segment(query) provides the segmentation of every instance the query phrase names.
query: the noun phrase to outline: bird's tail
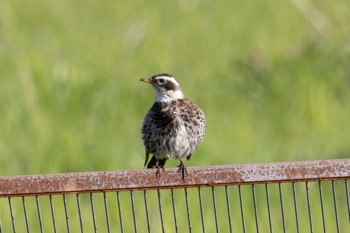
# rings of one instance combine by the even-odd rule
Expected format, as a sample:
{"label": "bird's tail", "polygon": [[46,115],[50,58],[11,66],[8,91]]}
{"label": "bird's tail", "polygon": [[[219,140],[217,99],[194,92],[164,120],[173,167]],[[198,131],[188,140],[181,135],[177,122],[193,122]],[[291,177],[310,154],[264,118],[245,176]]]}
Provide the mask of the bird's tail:
{"label": "bird's tail", "polygon": [[[163,168],[166,162],[166,159],[163,159],[157,160],[154,155],[149,162],[147,166],[147,168],[154,168],[158,166],[159,167]],[[147,164],[147,159],[146,162]]]}

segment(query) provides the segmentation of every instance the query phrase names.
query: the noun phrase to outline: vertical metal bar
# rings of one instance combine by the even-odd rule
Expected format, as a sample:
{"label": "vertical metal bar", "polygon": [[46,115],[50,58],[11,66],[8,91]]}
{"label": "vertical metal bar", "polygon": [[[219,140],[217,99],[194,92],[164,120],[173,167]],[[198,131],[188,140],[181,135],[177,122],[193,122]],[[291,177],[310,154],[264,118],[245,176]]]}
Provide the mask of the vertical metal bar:
{"label": "vertical metal bar", "polygon": [[57,233],[56,222],[54,210],[54,206],[52,198],[52,195],[49,195],[49,199],[50,203],[51,214],[53,225],[54,233]]}
{"label": "vertical metal bar", "polygon": [[243,233],[246,233],[245,219],[244,214],[244,208],[242,198],[241,185],[238,185],[239,198],[240,202],[241,213],[242,221]]}
{"label": "vertical metal bar", "polygon": [[3,233],[2,228],[2,223],[0,218],[0,233]]}
{"label": "vertical metal bar", "polygon": [[30,233],[30,229],[29,224],[27,210],[26,205],[25,198],[26,197],[22,196],[22,201],[24,213],[25,220],[27,233]]}
{"label": "vertical metal bar", "polygon": [[349,223],[350,221],[350,204],[349,191],[348,184],[348,180],[345,180],[346,197],[347,201],[347,207],[348,211]]}
{"label": "vertical metal bar", "polygon": [[161,196],[160,191],[161,190],[157,189],[158,201],[160,215],[161,225],[162,231],[163,233],[165,232],[164,225],[163,214],[162,207]]}
{"label": "vertical metal bar", "polygon": [[293,193],[294,209],[295,214],[296,222],[297,233],[300,233],[299,219],[298,214],[298,206],[297,202],[296,189],[294,181],[292,184]]}
{"label": "vertical metal bar", "polygon": [[145,190],[144,190],[144,199],[145,207],[146,215],[147,225],[148,233],[152,232],[151,231],[150,224],[149,214],[148,207],[147,195],[147,191]]}
{"label": "vertical metal bar", "polygon": [[116,192],[117,196],[118,209],[120,224],[121,229],[121,233],[124,233],[123,221],[122,216],[120,201],[120,197],[119,192]]}
{"label": "vertical metal bar", "polygon": [[332,189],[333,193],[334,207],[335,215],[336,219],[337,233],[340,233],[339,221],[338,216],[337,202],[336,199],[336,189],[334,184],[334,180],[332,180]]}
{"label": "vertical metal bar", "polygon": [[135,233],[137,233],[137,224],[135,210],[134,202],[133,191],[130,191],[130,195],[132,207],[133,221],[134,225],[134,229]]}
{"label": "vertical metal bar", "polygon": [[324,204],[323,199],[322,184],[320,180],[319,182],[319,190],[320,200],[321,208],[322,218],[323,228],[323,232],[326,233],[326,224],[325,219]]}
{"label": "vertical metal bar", "polygon": [[65,216],[66,222],[67,232],[70,233],[70,226],[69,217],[68,213],[67,202],[65,194],[62,195],[64,206]]}
{"label": "vertical metal bar", "polygon": [[199,186],[198,188],[199,202],[200,206],[201,220],[203,233],[205,233],[206,232],[205,227],[204,215],[203,208],[202,200],[201,189]]}
{"label": "vertical metal bar", "polygon": [[94,231],[96,233],[98,232],[96,221],[96,219],[94,207],[93,193],[90,192],[90,197],[91,209],[93,221]]}
{"label": "vertical metal bar", "polygon": [[16,233],[16,227],[15,220],[14,216],[13,211],[11,200],[11,197],[8,197],[9,205],[10,212],[12,224],[13,230],[14,233]]}
{"label": "vertical metal bar", "polygon": [[80,202],[80,197],[78,192],[76,195],[76,197],[78,209],[79,220],[81,233],[84,233],[84,230],[82,218],[82,214]]}
{"label": "vertical metal bar", "polygon": [[283,232],[286,233],[286,224],[285,219],[284,206],[283,195],[282,190],[281,183],[277,183],[279,184],[279,192],[280,200],[281,210],[282,218],[283,228]]}
{"label": "vertical metal bar", "polygon": [[219,229],[218,218],[217,213],[216,200],[215,189],[213,185],[212,187],[212,192],[213,206],[214,212],[215,222],[216,228],[216,232],[219,233]]}
{"label": "vertical metal bar", "polygon": [[228,191],[228,187],[229,186],[225,185],[225,193],[226,197],[227,209],[228,213],[229,227],[229,228],[230,231],[228,232],[232,233],[232,220],[231,215],[230,200]]}
{"label": "vertical metal bar", "polygon": [[273,233],[273,230],[271,216],[270,200],[269,194],[268,185],[266,182],[265,186],[265,190],[267,203],[268,217],[269,223],[270,233]]}
{"label": "vertical metal bar", "polygon": [[188,197],[187,188],[184,188],[185,198],[186,203],[187,215],[188,220],[189,232],[191,233],[192,231],[192,227],[191,218],[190,209]]}
{"label": "vertical metal bar", "polygon": [[252,184],[252,191],[253,197],[254,211],[255,215],[256,229],[257,233],[259,233],[259,227],[258,214],[258,210],[256,197],[255,188],[254,184]]}
{"label": "vertical metal bar", "polygon": [[107,232],[109,233],[111,232],[110,227],[110,221],[109,216],[108,205],[107,201],[106,194],[107,193],[103,192],[104,203],[106,216]]}
{"label": "vertical metal bar", "polygon": [[310,202],[309,191],[308,181],[305,182],[306,188],[307,201],[308,211],[309,219],[310,229],[310,233],[313,233],[313,229],[312,216],[311,206]]}
{"label": "vertical metal bar", "polygon": [[36,202],[38,214],[39,221],[40,231],[41,233],[45,232],[43,230],[42,218],[40,204],[38,196],[35,196],[36,200]]}
{"label": "vertical metal bar", "polygon": [[175,199],[173,189],[171,189],[172,204],[173,208],[174,221],[175,225],[175,232],[178,233],[178,226],[177,219],[176,210]]}

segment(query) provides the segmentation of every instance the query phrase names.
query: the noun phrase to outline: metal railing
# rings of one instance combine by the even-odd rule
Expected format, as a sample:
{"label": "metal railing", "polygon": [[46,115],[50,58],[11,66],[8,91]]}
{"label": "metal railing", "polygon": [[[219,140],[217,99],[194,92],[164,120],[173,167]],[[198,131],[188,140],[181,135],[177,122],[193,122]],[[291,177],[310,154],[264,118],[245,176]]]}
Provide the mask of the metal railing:
{"label": "metal railing", "polygon": [[184,181],[175,168],[166,168],[157,178],[154,169],[56,174],[0,177],[0,233],[15,232],[154,232],[314,232],[348,232],[350,228],[350,203],[349,199],[350,159],[250,164],[197,167],[189,167],[187,176]]}

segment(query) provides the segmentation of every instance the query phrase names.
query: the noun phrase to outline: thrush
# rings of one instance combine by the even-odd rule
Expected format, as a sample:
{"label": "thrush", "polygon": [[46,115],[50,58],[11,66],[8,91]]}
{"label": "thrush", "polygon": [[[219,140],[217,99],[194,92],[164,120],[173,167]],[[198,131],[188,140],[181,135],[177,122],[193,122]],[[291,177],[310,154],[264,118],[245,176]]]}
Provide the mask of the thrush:
{"label": "thrush", "polygon": [[[142,137],[145,148],[145,162],[144,166],[148,168],[156,168],[156,175],[159,176],[161,167],[163,170],[167,159],[172,158],[180,161],[179,170],[182,174],[182,178],[185,179],[185,172],[187,176],[187,170],[183,162],[183,158],[189,160],[192,154],[202,141],[205,133],[206,125],[205,115],[198,105],[186,98],[178,82],[173,75],[165,73],[155,75],[150,78],[142,78],[141,81],[151,84],[155,90],[157,95],[156,101],[145,116],[142,126]],[[150,153],[152,157],[148,163]]]}

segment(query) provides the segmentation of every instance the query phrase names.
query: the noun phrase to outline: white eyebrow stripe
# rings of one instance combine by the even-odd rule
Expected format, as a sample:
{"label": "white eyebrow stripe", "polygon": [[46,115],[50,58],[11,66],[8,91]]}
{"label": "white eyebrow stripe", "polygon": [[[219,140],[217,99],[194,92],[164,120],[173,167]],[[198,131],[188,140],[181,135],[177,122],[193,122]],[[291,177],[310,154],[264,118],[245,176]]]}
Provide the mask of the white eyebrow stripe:
{"label": "white eyebrow stripe", "polygon": [[175,78],[170,76],[161,76],[163,75],[155,77],[158,79],[162,78],[169,81],[173,83],[177,86],[179,86],[179,84]]}

